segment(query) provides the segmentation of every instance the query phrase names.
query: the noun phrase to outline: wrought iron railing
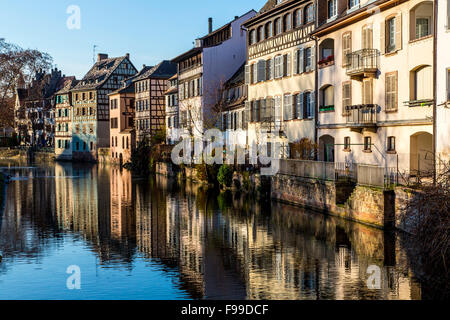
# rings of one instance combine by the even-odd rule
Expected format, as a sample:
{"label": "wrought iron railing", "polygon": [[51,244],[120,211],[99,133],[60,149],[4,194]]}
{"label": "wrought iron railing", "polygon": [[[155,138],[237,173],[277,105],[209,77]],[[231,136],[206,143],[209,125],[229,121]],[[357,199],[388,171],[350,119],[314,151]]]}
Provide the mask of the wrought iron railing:
{"label": "wrought iron railing", "polygon": [[362,49],[357,51],[347,54],[347,64],[346,71],[347,75],[353,75],[366,72],[374,72],[379,69],[380,50],[374,49]]}
{"label": "wrought iron railing", "polygon": [[363,105],[355,105],[346,107],[346,114],[347,124],[355,124],[360,125],[375,124],[377,123],[378,105],[374,104],[365,104]]}

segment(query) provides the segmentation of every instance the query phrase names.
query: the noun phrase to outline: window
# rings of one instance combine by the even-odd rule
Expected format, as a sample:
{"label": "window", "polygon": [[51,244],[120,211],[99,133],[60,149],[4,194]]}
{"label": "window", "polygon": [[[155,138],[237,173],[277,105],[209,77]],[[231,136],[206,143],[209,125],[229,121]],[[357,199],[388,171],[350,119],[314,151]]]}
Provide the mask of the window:
{"label": "window", "polygon": [[304,57],[305,71],[307,72],[312,70],[313,59],[312,58],[312,48],[310,47],[311,48],[306,48],[304,52]]}
{"label": "window", "polygon": [[118,118],[111,118],[111,129],[117,129],[118,127]]}
{"label": "window", "polygon": [[302,13],[301,9],[299,9],[294,12],[294,27],[298,28],[299,27],[302,25]]}
{"label": "window", "polygon": [[269,38],[273,36],[273,27],[272,22],[268,22],[265,27],[265,32],[266,38]]}
{"label": "window", "polygon": [[352,90],[351,83],[350,81],[348,82],[344,82],[342,87],[343,91],[342,110],[343,115],[349,114],[348,113],[348,107],[352,105]]}
{"label": "window", "polygon": [[387,142],[387,151],[390,152],[394,152],[396,150],[395,141],[395,137],[391,136],[392,137],[388,137]]}
{"label": "window", "polygon": [[338,0],[328,0],[327,12],[328,14],[328,19],[333,18],[333,17],[337,16],[337,5],[336,1]]}
{"label": "window", "polygon": [[342,63],[343,67],[347,66],[349,63],[348,54],[351,53],[352,49],[352,34],[351,32],[347,32],[343,34],[342,39],[342,51],[343,59]]}
{"label": "window", "polygon": [[328,85],[321,90],[321,111],[329,111],[334,110],[334,88],[332,85]]}
{"label": "window", "polygon": [[396,46],[396,36],[395,38],[396,30],[396,18],[392,18],[387,21],[387,29],[386,38],[387,36],[386,43],[386,52],[391,52],[395,50]]}
{"label": "window", "polygon": [[398,101],[397,103],[398,97],[397,93],[398,91],[397,72],[393,72],[391,73],[387,73],[385,79],[385,98],[386,110],[397,110],[397,109]]}
{"label": "window", "polygon": [[314,8],[313,4],[310,4],[305,7],[305,22],[306,24],[314,21]]}
{"label": "window", "polygon": [[304,100],[305,118],[309,119],[313,118],[314,110],[314,94],[311,92],[305,92],[304,95]]}
{"label": "window", "polygon": [[355,7],[359,6],[359,0],[348,0],[348,9],[351,9]]}
{"label": "window", "polygon": [[264,29],[261,25],[259,28],[258,26],[257,33],[257,41],[259,42],[263,40],[264,40]]}
{"label": "window", "polygon": [[281,20],[282,19],[279,18],[275,19],[274,26],[274,31],[275,35],[277,35],[281,34],[282,30]]}
{"label": "window", "polygon": [[251,30],[249,36],[249,44],[252,45],[256,43],[257,42],[256,37],[256,32],[255,30]]}
{"label": "window", "polygon": [[350,137],[344,137],[344,150],[346,151],[350,151],[351,149],[351,141]]}
{"label": "window", "polygon": [[266,61],[266,79],[268,80],[272,80],[273,78],[273,59],[270,59]]}
{"label": "window", "polygon": [[371,151],[372,142],[371,137],[364,137],[364,151]]}
{"label": "window", "polygon": [[288,14],[284,16],[284,31],[286,32],[291,30],[292,28],[292,21],[291,14]]}
{"label": "window", "polygon": [[416,18],[416,25],[415,23],[416,29],[416,39],[417,39],[430,35],[430,19],[428,18]]}

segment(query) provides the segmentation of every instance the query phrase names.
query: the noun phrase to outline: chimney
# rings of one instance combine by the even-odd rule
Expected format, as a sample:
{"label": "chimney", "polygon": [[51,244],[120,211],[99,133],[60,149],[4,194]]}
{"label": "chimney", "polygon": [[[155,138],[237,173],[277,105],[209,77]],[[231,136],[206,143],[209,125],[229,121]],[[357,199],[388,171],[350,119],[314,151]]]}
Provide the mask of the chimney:
{"label": "chimney", "polygon": [[99,53],[97,58],[97,62],[99,62],[103,60],[108,59],[108,54]]}
{"label": "chimney", "polygon": [[143,68],[146,68],[146,64],[143,64]]}
{"label": "chimney", "polygon": [[235,16],[235,20],[239,19],[239,16]]}
{"label": "chimney", "polygon": [[208,33],[212,33],[213,29],[213,19],[211,16],[208,20],[208,26],[209,30],[208,28]]}
{"label": "chimney", "polygon": [[129,53],[125,53],[127,54],[125,55],[128,60],[130,58],[130,54]]}

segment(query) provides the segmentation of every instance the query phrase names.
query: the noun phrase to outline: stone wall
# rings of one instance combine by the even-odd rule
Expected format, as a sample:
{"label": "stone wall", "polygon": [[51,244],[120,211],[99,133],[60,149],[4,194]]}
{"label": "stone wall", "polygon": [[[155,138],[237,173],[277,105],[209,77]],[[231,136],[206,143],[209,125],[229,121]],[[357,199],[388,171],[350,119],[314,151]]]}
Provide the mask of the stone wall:
{"label": "stone wall", "polygon": [[174,163],[168,162],[157,162],[156,165],[156,173],[162,175],[169,177],[176,177],[178,172],[178,167],[173,164]]}
{"label": "stone wall", "polygon": [[412,232],[412,228],[414,224],[417,217],[417,212],[413,212],[412,210],[407,210],[407,203],[416,196],[417,196],[419,192],[410,188],[404,187],[397,187],[395,190],[395,227],[402,230],[406,232]]}
{"label": "stone wall", "polygon": [[380,189],[361,186],[355,186],[353,191],[347,200],[342,204],[338,204],[336,185],[334,182],[309,179],[278,174],[272,178],[271,195],[273,199],[302,206],[345,218],[379,227],[392,227],[394,219],[394,209],[395,193]]}

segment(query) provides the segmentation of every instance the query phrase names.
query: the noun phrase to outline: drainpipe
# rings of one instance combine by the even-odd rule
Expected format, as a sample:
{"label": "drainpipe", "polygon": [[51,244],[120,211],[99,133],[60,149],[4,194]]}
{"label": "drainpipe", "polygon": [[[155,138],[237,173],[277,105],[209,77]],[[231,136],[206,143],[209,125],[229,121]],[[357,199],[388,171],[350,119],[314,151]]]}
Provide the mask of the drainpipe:
{"label": "drainpipe", "polygon": [[437,154],[436,156],[437,148],[437,127],[436,129],[437,123],[437,117],[436,119],[437,113],[437,45],[438,23],[438,0],[434,0],[434,21],[433,25],[434,29],[433,48],[433,96],[434,100],[433,105],[433,183],[436,184],[437,175],[436,170],[437,169],[436,162]]}
{"label": "drainpipe", "polygon": [[[312,62],[315,64],[315,94],[314,92],[315,97],[315,101],[314,120],[314,142],[318,145],[319,145],[318,138],[318,125],[319,105],[319,96],[318,91],[319,91],[318,87],[319,83],[318,82],[319,78],[318,67],[317,61],[318,61],[319,48],[318,44],[319,38],[313,35],[309,35],[311,36],[309,37],[315,41],[315,61]],[[318,160],[318,152],[316,152],[315,159],[316,160]]]}

